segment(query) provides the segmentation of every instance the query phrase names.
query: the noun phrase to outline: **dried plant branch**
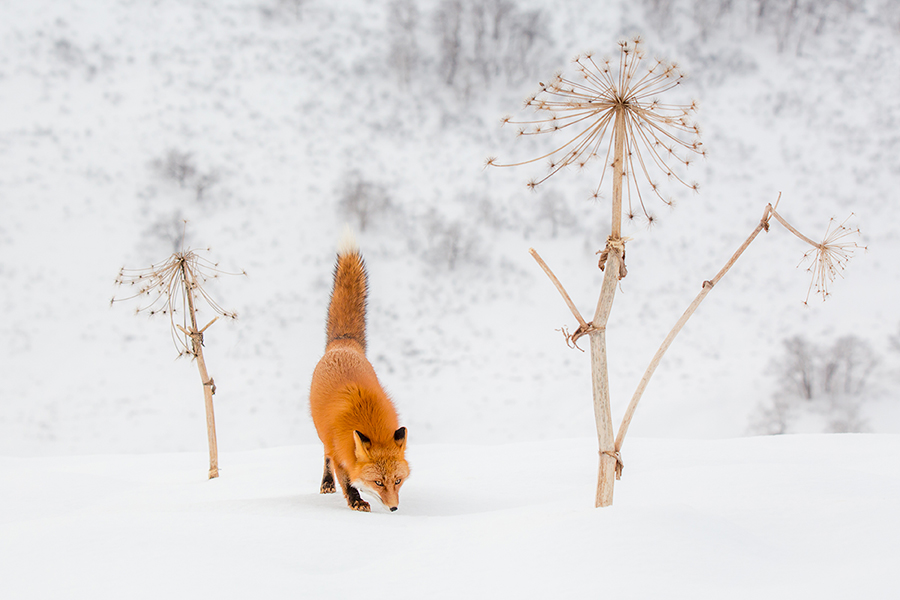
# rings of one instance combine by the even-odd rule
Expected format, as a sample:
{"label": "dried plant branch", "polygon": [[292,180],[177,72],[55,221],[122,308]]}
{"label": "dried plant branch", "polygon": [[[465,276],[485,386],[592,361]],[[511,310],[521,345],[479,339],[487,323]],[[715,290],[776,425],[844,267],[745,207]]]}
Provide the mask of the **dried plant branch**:
{"label": "dried plant branch", "polygon": [[[567,345],[578,350],[583,351],[577,343],[578,339],[597,330],[595,323],[601,322],[600,321],[597,313],[591,323],[586,322],[574,304],[571,298],[561,283],[546,263],[534,248],[530,248],[529,252],[549,278],[560,293],[568,307],[579,324],[578,328],[570,334],[566,328],[560,329],[565,338]],[[611,308],[611,304],[604,309],[608,319],[608,312]],[[624,244],[622,244],[622,251],[624,255]],[[598,314],[600,310],[600,306],[598,305]],[[608,249],[603,251],[608,254]],[[605,256],[602,262],[606,262]]]}
{"label": "dried plant branch", "polygon": [[566,304],[579,324],[579,329],[586,328],[587,324],[574,304],[571,298],[561,283],[546,263],[534,248],[530,248],[529,252],[543,270],[548,276],[563,298]]}
{"label": "dried plant branch", "polygon": [[735,263],[760,232],[769,228],[769,222],[773,209],[771,204],[768,204],[758,225],[712,280],[704,281],[700,292],[679,319],[666,337],[649,364],[624,414],[616,437],[615,446],[616,451],[620,452],[626,434],[634,415],[637,405],[662,358],[678,334],[708,294]]}
{"label": "dried plant branch", "polygon": [[[666,337],[649,364],[635,391],[622,419],[615,441],[615,451],[620,452],[626,434],[634,415],[638,403],[663,356],[686,323],[709,293],[731,268],[762,230],[769,231],[770,219],[774,218],[790,232],[814,248],[803,255],[805,259],[815,252],[817,263],[809,268],[813,273],[813,280],[810,285],[810,290],[815,286],[817,292],[822,293],[824,300],[827,296],[827,286],[842,269],[852,254],[853,249],[864,248],[853,242],[843,241],[850,235],[859,234],[859,230],[845,227],[846,220],[833,229],[834,218],[829,223],[823,243],[816,243],[801,233],[777,212],[772,204],[768,204],[758,225],[712,280],[704,281],[700,292],[679,319]],[[809,291],[804,303],[808,303]],[[776,205],[781,197],[780,193]]]}

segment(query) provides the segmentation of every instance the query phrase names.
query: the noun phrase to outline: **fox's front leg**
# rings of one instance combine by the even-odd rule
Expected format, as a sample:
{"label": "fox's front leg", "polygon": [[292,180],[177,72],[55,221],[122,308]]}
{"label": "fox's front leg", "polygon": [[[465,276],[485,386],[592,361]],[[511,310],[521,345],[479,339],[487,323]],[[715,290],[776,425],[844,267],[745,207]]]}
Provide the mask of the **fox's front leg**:
{"label": "fox's front leg", "polygon": [[325,494],[336,493],[334,478],[331,466],[331,457],[325,456],[324,463],[324,471],[320,489],[320,494]]}
{"label": "fox's front leg", "polygon": [[336,462],[332,464],[335,474],[340,482],[344,495],[349,507],[354,510],[366,512],[370,512],[370,504],[361,498],[358,490],[352,486],[349,476],[345,470],[340,467]]}

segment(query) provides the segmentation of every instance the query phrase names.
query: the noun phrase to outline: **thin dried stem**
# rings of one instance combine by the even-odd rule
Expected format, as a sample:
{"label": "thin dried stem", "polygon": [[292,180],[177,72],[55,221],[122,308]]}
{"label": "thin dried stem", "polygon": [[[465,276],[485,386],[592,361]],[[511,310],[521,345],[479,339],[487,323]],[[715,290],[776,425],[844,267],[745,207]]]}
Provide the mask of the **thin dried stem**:
{"label": "thin dried stem", "polygon": [[534,248],[530,248],[529,252],[550,279],[561,295],[566,304],[579,324],[579,329],[586,328],[588,324],[584,320],[571,298],[561,283],[546,263]]}
{"label": "thin dried stem", "polygon": [[662,358],[678,334],[711,290],[731,268],[762,230],[768,230],[770,217],[773,211],[771,203],[766,208],[758,225],[712,280],[704,281],[701,291],[678,320],[657,351],[647,368],[625,412],[616,437],[615,450],[620,451],[626,434],[634,415],[637,405]]}
{"label": "thin dried stem", "polygon": [[613,190],[611,229],[610,237],[617,240],[621,238],[622,194],[623,179],[625,172],[626,119],[626,110],[620,106],[616,112],[614,137]]}
{"label": "thin dried stem", "polygon": [[[186,261],[181,260],[181,271],[188,304],[191,324],[190,330],[186,332],[190,338],[192,346],[192,353],[195,358],[203,387],[208,439],[209,457],[210,455],[208,478],[212,479],[218,477],[217,444],[213,400],[215,385],[208,373],[203,352],[203,333],[217,318],[215,318],[201,330],[197,328],[196,313],[194,302],[194,296],[195,290],[198,286],[193,278],[193,273],[187,266]],[[183,331],[184,327],[178,327]]]}

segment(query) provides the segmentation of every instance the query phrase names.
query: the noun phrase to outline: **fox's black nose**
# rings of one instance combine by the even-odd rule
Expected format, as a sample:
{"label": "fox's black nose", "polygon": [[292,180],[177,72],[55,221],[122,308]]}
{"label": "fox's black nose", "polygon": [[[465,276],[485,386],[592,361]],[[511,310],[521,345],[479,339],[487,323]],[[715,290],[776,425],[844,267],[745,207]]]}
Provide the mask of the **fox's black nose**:
{"label": "fox's black nose", "polygon": [[394,512],[398,510],[398,507],[392,507],[390,508],[391,512]]}

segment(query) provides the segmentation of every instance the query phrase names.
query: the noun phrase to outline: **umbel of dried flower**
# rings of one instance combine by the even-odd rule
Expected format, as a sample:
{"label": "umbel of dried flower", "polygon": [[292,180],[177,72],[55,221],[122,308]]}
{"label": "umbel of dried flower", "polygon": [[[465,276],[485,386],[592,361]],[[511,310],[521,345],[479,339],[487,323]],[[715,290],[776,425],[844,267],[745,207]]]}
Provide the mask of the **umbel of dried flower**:
{"label": "umbel of dried flower", "polygon": [[133,290],[131,294],[121,298],[114,298],[112,302],[140,299],[141,304],[135,312],[151,315],[162,314],[168,316],[172,338],[180,355],[196,356],[188,331],[196,328],[197,301],[202,301],[218,316],[233,319],[237,318],[236,313],[223,309],[209,294],[203,286],[211,279],[217,278],[222,274],[232,274],[220,270],[217,263],[213,263],[194,250],[190,249],[173,254],[163,262],[141,269],[121,269],[116,280],[117,286]]}
{"label": "umbel of dried flower", "polygon": [[[572,59],[578,73],[570,78],[559,73],[547,83],[541,82],[539,91],[525,100],[525,106],[536,111],[539,118],[517,122],[506,116],[502,122],[519,125],[519,136],[562,133],[564,141],[545,154],[522,162],[502,164],[495,157],[487,160],[489,166],[515,166],[548,160],[548,173],[530,181],[527,186],[534,188],[568,166],[583,168],[596,159],[601,160],[615,175],[618,166],[623,179],[627,209],[623,215],[631,219],[640,216],[651,222],[654,218],[645,199],[645,189],[666,204],[671,206],[672,200],[663,196],[657,177],[662,176],[695,190],[699,187],[697,183],[688,181],[682,172],[698,156],[706,156],[695,119],[697,102],[684,105],[663,102],[660,97],[681,84],[685,76],[676,64],[657,59],[646,60],[641,38],[620,42],[619,61],[614,65],[611,59],[596,60],[591,52]],[[592,197],[599,198],[608,169],[603,169]]]}

